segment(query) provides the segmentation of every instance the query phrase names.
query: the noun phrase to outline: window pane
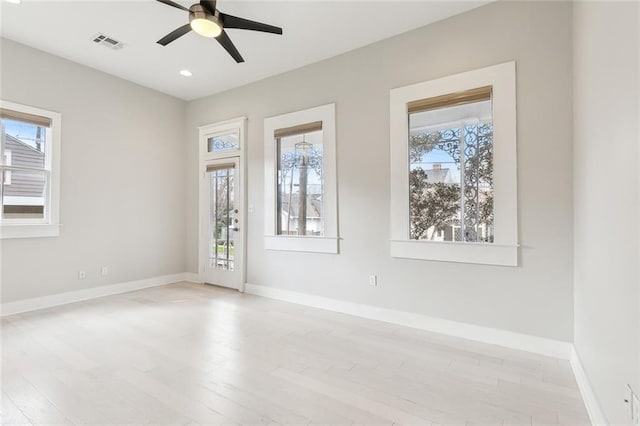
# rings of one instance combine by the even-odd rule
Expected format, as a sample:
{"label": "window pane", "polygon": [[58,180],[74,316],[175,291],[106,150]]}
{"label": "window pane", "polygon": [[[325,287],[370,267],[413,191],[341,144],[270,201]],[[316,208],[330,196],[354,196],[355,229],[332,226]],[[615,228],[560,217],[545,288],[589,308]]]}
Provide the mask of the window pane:
{"label": "window pane", "polygon": [[210,224],[211,234],[209,239],[210,243],[210,267],[220,269],[234,271],[234,240],[235,218],[236,212],[234,203],[235,199],[234,194],[234,169],[232,165],[227,168],[222,168],[208,172],[210,195]]}
{"label": "window pane", "polygon": [[322,130],[307,133],[283,137],[276,139],[278,160],[277,181],[278,185],[277,206],[277,235],[293,235],[320,236],[324,235],[323,188],[323,163]]}
{"label": "window pane", "polygon": [[464,187],[464,241],[481,242],[493,242],[493,127],[490,121],[465,126]]}
{"label": "window pane", "polygon": [[409,176],[410,238],[421,240],[479,242],[493,242],[493,144],[490,99],[471,102],[410,113],[409,118]]}
{"label": "window pane", "polygon": [[10,184],[5,183],[8,181],[7,174],[8,170],[3,170],[3,195],[2,199],[3,217],[7,219],[44,219],[44,214],[46,179],[46,172],[40,172],[16,170],[11,170],[11,180]]}
{"label": "window pane", "polygon": [[239,133],[236,129],[236,131],[224,134],[216,135],[208,138],[207,143],[207,148],[209,153],[223,152],[228,151],[239,150]]}
{"label": "window pane", "polygon": [[19,167],[45,169],[45,153],[46,133],[50,129],[29,123],[25,123],[7,119],[3,119],[4,139],[4,143],[2,157],[4,164]]}

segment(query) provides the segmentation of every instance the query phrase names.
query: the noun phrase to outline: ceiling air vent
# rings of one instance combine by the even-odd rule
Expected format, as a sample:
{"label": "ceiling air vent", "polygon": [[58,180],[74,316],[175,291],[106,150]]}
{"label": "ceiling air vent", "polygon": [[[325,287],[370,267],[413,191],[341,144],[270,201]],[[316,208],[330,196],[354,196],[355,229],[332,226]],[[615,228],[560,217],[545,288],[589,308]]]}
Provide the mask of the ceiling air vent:
{"label": "ceiling air vent", "polygon": [[108,36],[100,33],[93,37],[93,42],[105,46],[114,50],[118,50],[124,47],[123,43]]}

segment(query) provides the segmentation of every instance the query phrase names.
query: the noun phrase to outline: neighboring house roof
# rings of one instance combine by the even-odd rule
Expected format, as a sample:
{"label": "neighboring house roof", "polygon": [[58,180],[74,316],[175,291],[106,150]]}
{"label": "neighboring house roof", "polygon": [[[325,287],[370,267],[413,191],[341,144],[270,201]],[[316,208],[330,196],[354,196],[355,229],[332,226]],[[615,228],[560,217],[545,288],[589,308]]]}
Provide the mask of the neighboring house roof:
{"label": "neighboring house roof", "polygon": [[452,179],[450,173],[450,169],[446,168],[435,168],[433,169],[424,170],[427,176],[427,182],[432,184],[435,183],[452,183]]}

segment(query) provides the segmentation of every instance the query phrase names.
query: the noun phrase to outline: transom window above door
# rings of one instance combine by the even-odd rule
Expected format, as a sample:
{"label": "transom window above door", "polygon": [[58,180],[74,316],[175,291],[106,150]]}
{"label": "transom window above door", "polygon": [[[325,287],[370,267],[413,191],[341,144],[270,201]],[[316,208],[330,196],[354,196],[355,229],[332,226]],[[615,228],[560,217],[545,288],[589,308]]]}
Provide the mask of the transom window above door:
{"label": "transom window above door", "polygon": [[234,130],[231,130],[227,132],[212,135],[207,138],[207,152],[212,153],[222,153],[230,151],[238,151],[240,148],[240,135],[238,129]]}

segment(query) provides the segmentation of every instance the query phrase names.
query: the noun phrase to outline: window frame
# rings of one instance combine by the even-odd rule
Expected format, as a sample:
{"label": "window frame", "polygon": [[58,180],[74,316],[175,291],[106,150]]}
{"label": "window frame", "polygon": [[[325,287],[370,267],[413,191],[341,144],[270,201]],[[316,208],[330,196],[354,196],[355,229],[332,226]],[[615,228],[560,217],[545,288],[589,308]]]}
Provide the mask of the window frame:
{"label": "window frame", "polygon": [[[61,133],[62,118],[60,113],[7,101],[0,100],[0,108],[47,118],[51,120],[51,128],[46,132],[45,147],[45,165],[42,171],[48,175],[44,195],[44,218],[40,219],[6,219],[0,220],[0,239],[26,238],[57,237],[60,231],[59,209],[60,205],[60,173]],[[4,140],[0,143],[4,144]]]}
{"label": "window frame", "polygon": [[[264,245],[266,250],[277,250],[309,252],[335,254],[339,253],[339,242],[337,208],[336,149],[336,113],[335,103],[267,118],[264,121],[264,131],[265,223]],[[324,236],[293,236],[277,234],[277,144],[275,134],[276,130],[312,123],[322,120],[323,144],[323,194]]]}
{"label": "window frame", "polygon": [[[391,257],[454,262],[514,266],[518,266],[517,181],[516,119],[516,63],[513,61],[394,89],[390,91],[390,189],[391,213],[390,217]],[[410,239],[408,142],[409,138],[409,120],[408,103],[420,100],[464,91],[485,86],[492,86],[493,157],[494,189],[494,243],[415,240]]]}

